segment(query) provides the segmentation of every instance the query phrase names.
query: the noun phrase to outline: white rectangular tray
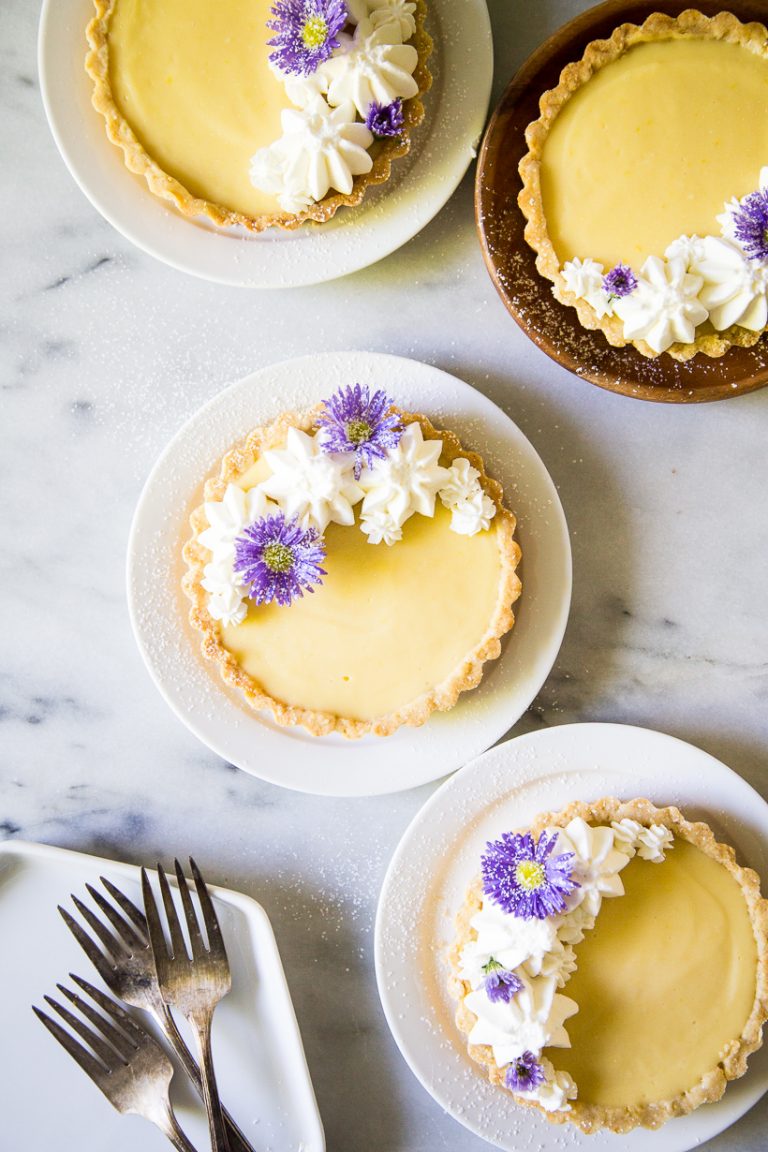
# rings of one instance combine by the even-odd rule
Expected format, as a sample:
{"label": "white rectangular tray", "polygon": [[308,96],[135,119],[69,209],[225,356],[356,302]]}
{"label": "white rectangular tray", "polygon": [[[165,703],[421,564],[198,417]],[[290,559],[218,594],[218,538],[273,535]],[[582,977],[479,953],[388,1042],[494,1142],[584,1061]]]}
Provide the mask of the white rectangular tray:
{"label": "white rectangular tray", "polygon": [[[72,892],[92,904],[83,886],[87,881],[101,889],[98,878],[103,874],[142,907],[137,867],[43,845],[7,840],[0,847],[0,1076],[12,1078],[12,1091],[2,1091],[2,1147],[88,1152],[164,1152],[171,1146],[153,1126],[139,1117],[118,1115],[96,1087],[35,1018],[30,1005],[45,1007],[43,994],[57,995],[56,982],[68,984],[71,971],[101,986],[99,979],[57,912],[58,903],[76,914],[69,897]],[[214,1055],[222,1098],[257,1152],[324,1152],[325,1140],[296,1020],[271,925],[263,908],[247,896],[221,888],[211,888],[232,969],[232,990],[215,1011],[213,1035]],[[180,1123],[200,1152],[209,1148],[204,1115],[180,1070],[174,1078],[172,1094]]]}

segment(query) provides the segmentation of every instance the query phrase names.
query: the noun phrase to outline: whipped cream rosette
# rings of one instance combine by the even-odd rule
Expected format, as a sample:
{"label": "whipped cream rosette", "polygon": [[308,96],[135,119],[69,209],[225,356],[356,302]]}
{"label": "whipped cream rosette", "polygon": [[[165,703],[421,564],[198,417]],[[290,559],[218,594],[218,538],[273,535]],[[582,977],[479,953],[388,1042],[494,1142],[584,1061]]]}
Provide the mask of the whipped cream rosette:
{"label": "whipped cream rosette", "polygon": [[[515,621],[511,606],[521,590],[515,571],[521,553],[514,539],[515,517],[504,507],[500,486],[486,475],[481,458],[464,450],[453,432],[436,430],[426,417],[400,412],[385,393],[357,385],[344,387],[309,413],[286,415],[252,433],[225,457],[218,475],[206,483],[206,500],[192,515],[193,536],[183,551],[188,567],[183,586],[193,605],[189,620],[202,637],[202,651],[256,709],[269,709],[280,724],[302,724],[314,734],[385,735],[405,723],[422,724],[434,710],[452,708],[462,692],[478,684],[486,661],[499,656],[501,639]],[[547,971],[555,975],[569,963],[566,955],[550,961]]]}
{"label": "whipped cream rosette", "polygon": [[768,1015],[768,903],[761,897],[757,875],[737,865],[733,851],[718,842],[706,824],[688,822],[676,808],[657,809],[647,801],[604,799],[590,805],[575,802],[562,812],[539,816],[529,831],[507,832],[487,844],[481,859],[481,876],[470,888],[457,920],[457,938],[450,951],[450,991],[458,1003],[456,1021],[467,1039],[469,1054],[519,1103],[537,1107],[551,1122],[572,1122],[587,1133],[604,1127],[620,1133],[640,1125],[652,1128],[721,1095],[728,1080],[744,1073],[747,1055],[761,1044],[761,1028]]}

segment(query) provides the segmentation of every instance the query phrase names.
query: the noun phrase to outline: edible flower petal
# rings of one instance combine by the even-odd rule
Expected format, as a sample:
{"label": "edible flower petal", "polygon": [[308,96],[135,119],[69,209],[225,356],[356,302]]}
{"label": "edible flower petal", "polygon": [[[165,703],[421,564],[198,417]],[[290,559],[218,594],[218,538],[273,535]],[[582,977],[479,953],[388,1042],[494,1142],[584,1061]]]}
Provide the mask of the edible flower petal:
{"label": "edible flower petal", "polygon": [[535,917],[540,919],[563,912],[566,907],[565,897],[580,886],[571,877],[573,852],[551,857],[559,834],[542,833],[535,844],[531,833],[503,833],[501,840],[487,843],[487,850],[482,857],[482,875],[484,892],[504,910],[524,919]]}
{"label": "edible flower petal", "polygon": [[374,101],[369,105],[365,120],[366,127],[370,130],[375,137],[388,137],[397,136],[402,130],[404,119],[402,100],[398,98],[388,104],[381,104]]}
{"label": "edible flower petal", "polygon": [[358,480],[364,465],[370,469],[376,459],[385,460],[387,449],[397,447],[404,428],[398,416],[392,413],[393,401],[381,388],[371,395],[368,386],[356,385],[343,387],[323,403],[323,411],[317,420],[320,446],[326,453],[352,453],[354,457],[354,478]]}
{"label": "edible flower petal", "polygon": [[276,0],[271,10],[272,19],[267,22],[267,27],[277,34],[267,43],[276,50],[270,54],[270,61],[284,73],[302,75],[312,75],[321,64],[330,57],[334,48],[338,48],[340,43],[336,36],[347,22],[347,9],[343,0]]}
{"label": "edible flower petal", "polygon": [[506,969],[492,957],[484,967],[485,976],[483,984],[488,998],[493,1002],[500,1002],[508,1003],[512,996],[519,992],[523,987],[522,980],[511,971]]}
{"label": "edible flower petal", "polygon": [[632,268],[620,262],[604,276],[602,283],[603,290],[610,299],[621,298],[627,296],[637,288],[638,282]]}
{"label": "edible flower petal", "polygon": [[505,1076],[505,1084],[510,1090],[518,1092],[527,1092],[542,1084],[546,1079],[544,1071],[532,1052],[526,1051],[519,1057],[511,1062],[507,1069]]}
{"label": "edible flower petal", "polygon": [[325,557],[325,545],[315,528],[302,528],[297,519],[287,520],[280,511],[276,515],[263,518],[246,528],[235,542],[234,571],[240,574],[249,597],[260,605],[275,601],[282,606],[288,606],[294,598],[303,596],[304,591],[314,592],[312,585],[321,584],[325,572],[320,566]]}

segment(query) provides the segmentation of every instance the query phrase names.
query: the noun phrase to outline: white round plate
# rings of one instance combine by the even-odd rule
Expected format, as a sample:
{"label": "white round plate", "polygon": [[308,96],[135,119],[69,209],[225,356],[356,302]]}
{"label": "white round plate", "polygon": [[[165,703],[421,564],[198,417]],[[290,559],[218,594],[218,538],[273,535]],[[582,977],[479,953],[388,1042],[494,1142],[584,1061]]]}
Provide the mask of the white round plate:
{"label": "white round plate", "polygon": [[575,800],[591,801],[606,795],[648,798],[657,805],[678,804],[690,818],[706,820],[718,835],[735,846],[741,859],[764,876],[768,875],[768,805],[741,777],[700,749],[656,731],[614,724],[578,724],[557,727],[519,737],[497,746],[463,769],[434,793],[407,829],[393,857],[382,888],[376,922],[375,953],[378,987],[390,1029],[412,1071],[441,1107],[470,1130],[507,1152],[565,1152],[569,1149],[609,1152],[686,1152],[714,1136],[740,1118],[768,1089],[768,1045],[750,1057],[748,1074],[730,1085],[721,1101],[669,1122],[656,1132],[641,1129],[619,1136],[604,1131],[588,1136],[573,1127],[550,1125],[541,1115],[515,1105],[508,1095],[490,1084],[470,1057],[453,1019],[454,1005],[445,989],[445,954],[454,934],[454,918],[479,867],[480,856],[487,840],[526,824],[541,811],[556,810]]}
{"label": "white round plate", "polygon": [[224,284],[265,288],[295,287],[331,280],[373,264],[411,239],[439,212],[455,190],[476,153],[489,102],[493,69],[491,30],[485,0],[432,0],[428,25],[436,47],[429,65],[436,79],[427,100],[427,119],[416,135],[412,152],[394,164],[392,178],[380,189],[372,189],[358,208],[342,210],[323,227],[305,226],[296,231],[249,234],[242,229],[219,229],[202,218],[189,220],[149,192],[145,180],[125,169],[121,151],[106,138],[103,118],[91,106],[92,84],[83,67],[86,51],[85,29],[94,11],[92,0],[44,0],[39,31],[38,64],[44,105],[54,139],[75,180],[96,208],[118,231],[143,250],[178,269]]}
{"label": "white round plate", "polygon": [[[190,729],[217,754],[254,775],[300,791],[332,795],[369,795],[403,790],[447,775],[497,741],[528,707],[551,669],[563,637],[570,603],[571,557],[566,523],[554,485],[534,449],[510,419],[488,399],[465,383],[433,367],[398,357],[356,351],[305,357],[270,366],[231,386],[210,401],[182,428],[155,465],[140,498],[130,534],[128,554],[128,597],[134,633],[150,672],[166,701]],[[402,728],[390,737],[348,740],[338,735],[316,738],[301,728],[280,728],[268,714],[252,711],[199,654],[199,635],[187,624],[189,605],[180,589],[182,544],[189,534],[188,515],[202,500],[202,484],[227,449],[253,428],[287,410],[308,408],[344,385],[355,383],[386,389],[403,408],[428,413],[438,426],[450,427],[484,456],[490,473],[502,482],[509,505],[518,516],[518,534],[524,557],[521,569],[524,591],[517,607],[517,622],[497,662],[491,662],[480,686],[462,697],[453,711],[433,715],[422,728]]]}

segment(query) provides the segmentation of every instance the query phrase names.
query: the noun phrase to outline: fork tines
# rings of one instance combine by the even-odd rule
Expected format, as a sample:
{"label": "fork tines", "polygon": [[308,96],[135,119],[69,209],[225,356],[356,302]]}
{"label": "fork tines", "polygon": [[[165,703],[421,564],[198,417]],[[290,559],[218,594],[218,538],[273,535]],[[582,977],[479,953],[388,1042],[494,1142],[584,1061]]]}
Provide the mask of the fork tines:
{"label": "fork tines", "polygon": [[50,1032],[93,1080],[100,1086],[118,1063],[126,1065],[143,1044],[154,1042],[118,1003],[82,978],[70,973],[71,979],[110,1017],[111,1021],[75,992],[58,983],[59,992],[91,1023],[91,1028],[78,1016],[51,996],[45,995],[45,1001],[92,1050],[87,1049],[55,1020],[34,1005],[33,1011]]}

